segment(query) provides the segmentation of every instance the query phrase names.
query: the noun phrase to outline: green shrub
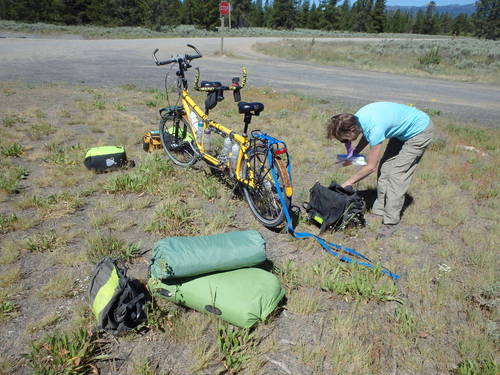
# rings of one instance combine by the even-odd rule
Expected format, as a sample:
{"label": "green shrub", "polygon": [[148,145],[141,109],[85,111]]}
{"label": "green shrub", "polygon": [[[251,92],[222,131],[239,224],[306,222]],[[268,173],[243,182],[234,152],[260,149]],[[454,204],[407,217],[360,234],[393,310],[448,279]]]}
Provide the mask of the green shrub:
{"label": "green shrub", "polygon": [[456,375],[497,375],[500,370],[499,366],[492,360],[482,361],[470,360],[466,360],[460,364],[457,370]]}
{"label": "green shrub", "polygon": [[9,193],[15,192],[17,187],[18,181],[29,174],[29,170],[24,167],[14,165],[9,162],[5,160],[0,160],[0,189]]}
{"label": "green shrub", "polygon": [[97,233],[97,235],[90,238],[88,241],[86,254],[89,261],[96,263],[106,256],[120,259],[127,261],[138,255],[139,247],[137,244],[128,244],[124,241],[110,234],[108,235]]}
{"label": "green shrub", "polygon": [[52,249],[56,246],[58,239],[57,234],[53,231],[49,231],[44,233],[38,233],[26,239],[25,242],[26,249],[32,252],[44,252]]}
{"label": "green shrub", "polygon": [[18,218],[15,214],[9,214],[11,215],[5,214],[1,214],[0,212],[0,234],[2,234],[6,233],[11,230],[14,226],[15,222],[17,222]]}
{"label": "green shrub", "polygon": [[423,55],[418,58],[418,63],[422,66],[428,67],[427,66],[439,65],[441,61],[441,57],[439,51],[439,47],[435,46],[430,49]]}
{"label": "green shrub", "polygon": [[23,146],[17,143],[10,144],[12,145],[2,147],[0,153],[5,156],[8,157],[18,157],[23,154],[24,150]]}
{"label": "green shrub", "polygon": [[54,375],[58,374],[63,375],[83,375],[93,372],[92,362],[109,358],[109,356],[100,353],[100,348],[95,334],[89,334],[85,329],[81,329],[71,334],[56,332],[45,337],[41,342],[33,344],[30,352],[27,356],[29,363],[35,374]]}
{"label": "green shrub", "polygon": [[225,322],[220,321],[218,322],[216,339],[218,348],[223,360],[224,365],[229,372],[230,373],[238,373],[243,367],[245,363],[252,358],[253,352],[258,344],[255,332],[252,332],[248,329],[243,329],[231,326]]}
{"label": "green shrub", "polygon": [[143,192],[157,193],[164,184],[165,178],[171,176],[174,171],[172,164],[158,153],[153,153],[155,154],[148,155],[134,172],[126,173],[113,176],[107,181],[104,187],[105,191],[112,193]]}

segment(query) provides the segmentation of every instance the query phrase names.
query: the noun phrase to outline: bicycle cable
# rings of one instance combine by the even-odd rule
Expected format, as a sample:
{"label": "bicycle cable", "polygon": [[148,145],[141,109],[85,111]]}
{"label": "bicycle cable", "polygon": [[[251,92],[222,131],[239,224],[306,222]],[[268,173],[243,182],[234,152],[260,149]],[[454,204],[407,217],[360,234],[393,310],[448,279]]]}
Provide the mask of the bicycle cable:
{"label": "bicycle cable", "polygon": [[169,107],[170,105],[168,90],[168,77],[173,67],[173,65],[171,65],[169,70],[166,72],[164,82],[165,91],[166,101],[168,105]]}

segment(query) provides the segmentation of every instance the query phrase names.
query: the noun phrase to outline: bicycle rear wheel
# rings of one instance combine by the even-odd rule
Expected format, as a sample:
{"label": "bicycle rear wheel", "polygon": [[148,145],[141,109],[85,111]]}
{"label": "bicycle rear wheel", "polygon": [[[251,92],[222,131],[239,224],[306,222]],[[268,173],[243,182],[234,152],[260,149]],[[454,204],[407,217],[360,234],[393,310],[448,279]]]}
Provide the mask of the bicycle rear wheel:
{"label": "bicycle rear wheel", "polygon": [[159,128],[161,141],[163,148],[167,155],[175,164],[183,167],[187,167],[193,165],[197,159],[196,145],[195,138],[190,125],[183,117],[177,116],[166,116],[161,119]]}
{"label": "bicycle rear wheel", "polygon": [[[266,149],[262,147],[254,150],[249,156],[248,166],[244,165],[243,174],[246,179],[253,179],[254,183],[253,188],[244,184],[242,188],[244,196],[254,216],[266,227],[277,227],[282,223],[285,217],[284,211],[271,171]],[[290,184],[287,169],[275,167],[274,170],[286,204],[286,209],[289,208],[291,201],[284,193],[286,184]]]}

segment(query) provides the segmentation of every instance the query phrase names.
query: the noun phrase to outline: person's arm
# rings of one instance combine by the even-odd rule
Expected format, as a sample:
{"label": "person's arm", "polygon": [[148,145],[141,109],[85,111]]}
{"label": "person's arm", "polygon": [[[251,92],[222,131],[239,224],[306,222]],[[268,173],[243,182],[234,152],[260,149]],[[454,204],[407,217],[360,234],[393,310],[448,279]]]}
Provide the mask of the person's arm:
{"label": "person's arm", "polygon": [[[367,165],[364,166],[355,174],[342,184],[341,186],[344,187],[355,184],[377,170],[378,165],[382,147],[382,143],[371,147],[368,153],[367,158]],[[357,149],[360,144],[355,148]]]}
{"label": "person's arm", "polygon": [[364,136],[362,136],[354,150],[354,152],[353,152],[355,155],[360,153],[368,144],[368,142]]}

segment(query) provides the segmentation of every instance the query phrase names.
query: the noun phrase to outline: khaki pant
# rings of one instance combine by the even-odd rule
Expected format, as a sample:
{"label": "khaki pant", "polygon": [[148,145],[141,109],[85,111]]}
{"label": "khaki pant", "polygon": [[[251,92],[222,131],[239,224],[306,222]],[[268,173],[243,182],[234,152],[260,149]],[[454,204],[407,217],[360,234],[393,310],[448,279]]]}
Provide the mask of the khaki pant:
{"label": "khaki pant", "polygon": [[383,216],[383,224],[397,224],[400,220],[401,211],[403,207],[405,196],[417,166],[431,140],[434,126],[431,121],[426,129],[421,133],[406,141],[402,141],[394,138],[390,139],[384,154],[380,162],[378,173],[377,198],[372,209],[372,213]]}

